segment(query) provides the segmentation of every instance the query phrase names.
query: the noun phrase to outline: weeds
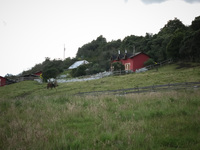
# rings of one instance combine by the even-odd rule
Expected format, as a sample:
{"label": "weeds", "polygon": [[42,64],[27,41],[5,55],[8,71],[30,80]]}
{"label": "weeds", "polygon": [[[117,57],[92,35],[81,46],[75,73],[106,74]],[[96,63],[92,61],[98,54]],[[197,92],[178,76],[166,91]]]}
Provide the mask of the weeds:
{"label": "weeds", "polygon": [[[93,89],[93,83],[96,82],[95,90],[110,89],[119,88],[120,84],[125,87],[143,84],[147,85],[157,82],[168,82],[161,79],[167,74],[173,80],[181,77],[180,81],[185,80],[185,78],[191,75],[189,70],[187,75],[185,69],[179,69],[184,75],[174,72],[179,77],[173,77],[171,72],[166,68],[159,69],[160,74],[153,72],[116,77],[104,78],[100,80],[80,83],[73,83],[61,84],[57,90],[46,90],[44,85],[40,85],[34,82],[23,82],[0,88],[0,149],[92,149],[177,149],[200,149],[200,118],[200,94],[199,89],[191,91],[151,92],[153,93],[133,94],[122,96],[81,96],[71,96],[78,91],[88,91]],[[189,80],[197,81],[196,74],[199,69],[192,70],[194,79],[189,78]],[[146,82],[138,80],[145,77]],[[79,86],[83,87],[80,90]]]}

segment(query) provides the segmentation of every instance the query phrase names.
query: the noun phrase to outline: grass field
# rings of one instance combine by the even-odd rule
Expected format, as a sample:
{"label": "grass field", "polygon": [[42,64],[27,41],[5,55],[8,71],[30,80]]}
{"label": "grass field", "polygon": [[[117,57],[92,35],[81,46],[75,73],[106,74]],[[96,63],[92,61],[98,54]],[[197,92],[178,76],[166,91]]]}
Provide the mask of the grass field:
{"label": "grass field", "polygon": [[165,92],[154,92],[142,94],[133,94],[122,96],[109,95],[91,96],[74,96],[75,93],[89,91],[114,89],[170,83],[200,81],[200,68],[197,64],[193,67],[177,69],[178,65],[170,65],[159,69],[158,71],[153,70],[144,73],[110,77],[97,80],[82,82],[60,84],[57,89],[47,90],[46,85],[31,81],[22,82],[0,88],[0,149],[53,149],[67,149],[71,150],[78,149],[144,149],[200,149],[200,90],[169,91]]}

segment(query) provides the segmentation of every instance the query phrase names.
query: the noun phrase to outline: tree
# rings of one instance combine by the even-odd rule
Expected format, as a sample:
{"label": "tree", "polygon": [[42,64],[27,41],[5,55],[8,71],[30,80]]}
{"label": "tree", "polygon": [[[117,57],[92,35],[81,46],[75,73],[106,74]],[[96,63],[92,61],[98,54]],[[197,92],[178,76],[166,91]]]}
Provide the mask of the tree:
{"label": "tree", "polygon": [[148,60],[144,62],[144,66],[147,66],[155,64],[154,60],[151,58],[148,59]]}
{"label": "tree", "polygon": [[72,77],[75,77],[87,75],[86,74],[87,65],[82,65],[80,66],[79,67],[72,70],[71,73]]}
{"label": "tree", "polygon": [[125,66],[120,62],[115,62],[111,65],[114,67],[114,71],[123,70],[125,70]]}
{"label": "tree", "polygon": [[55,68],[51,68],[49,69],[48,69],[44,71],[43,72],[42,76],[44,81],[46,82],[48,79],[52,78],[56,78],[59,73],[59,71]]}
{"label": "tree", "polygon": [[172,34],[178,29],[185,29],[186,27],[185,26],[179,19],[175,18],[174,20],[169,20],[168,23],[164,26],[165,27],[161,29],[161,32],[164,32],[168,34]]}
{"label": "tree", "polygon": [[196,31],[197,30],[199,30],[200,28],[200,16],[197,17],[196,16],[194,21],[192,21],[192,23],[191,28]]}
{"label": "tree", "polygon": [[183,40],[184,36],[185,35],[181,32],[179,32],[175,34],[171,39],[167,46],[167,51],[168,57],[170,57],[174,59],[178,59],[180,58],[180,54],[179,52],[181,41]]}
{"label": "tree", "polygon": [[188,33],[186,37],[183,40],[181,44],[180,50],[180,54],[183,60],[184,59],[190,61],[195,61],[199,62],[200,58],[200,30],[197,30],[199,31],[193,32]]}

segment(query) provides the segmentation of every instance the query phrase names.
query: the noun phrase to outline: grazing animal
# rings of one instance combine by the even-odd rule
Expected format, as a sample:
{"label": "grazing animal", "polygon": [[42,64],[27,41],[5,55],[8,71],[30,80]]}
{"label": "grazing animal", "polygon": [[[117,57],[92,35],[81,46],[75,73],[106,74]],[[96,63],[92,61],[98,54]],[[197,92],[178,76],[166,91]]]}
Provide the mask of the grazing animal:
{"label": "grazing animal", "polygon": [[58,85],[56,80],[52,81],[49,81],[47,85],[47,89],[50,89],[48,88],[53,89],[51,88],[56,88]]}

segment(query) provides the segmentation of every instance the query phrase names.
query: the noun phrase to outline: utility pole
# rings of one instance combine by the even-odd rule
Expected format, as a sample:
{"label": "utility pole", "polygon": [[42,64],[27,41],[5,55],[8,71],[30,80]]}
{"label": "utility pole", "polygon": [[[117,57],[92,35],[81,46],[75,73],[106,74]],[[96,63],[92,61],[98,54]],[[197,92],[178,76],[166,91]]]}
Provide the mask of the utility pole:
{"label": "utility pole", "polygon": [[63,60],[65,60],[65,43],[64,45],[64,49]]}

